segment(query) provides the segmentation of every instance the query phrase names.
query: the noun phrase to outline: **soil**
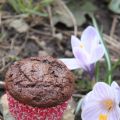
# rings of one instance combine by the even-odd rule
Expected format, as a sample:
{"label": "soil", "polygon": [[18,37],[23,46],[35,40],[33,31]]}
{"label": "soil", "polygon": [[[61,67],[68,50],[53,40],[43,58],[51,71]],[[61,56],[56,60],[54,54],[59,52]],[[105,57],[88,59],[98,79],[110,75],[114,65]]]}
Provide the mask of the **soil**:
{"label": "soil", "polygon": [[[51,26],[48,17],[41,17],[34,15],[33,15],[26,17],[22,16],[22,17],[28,25],[30,29],[26,31],[21,33],[16,30],[8,25],[9,21],[17,18],[21,18],[21,16],[15,13],[13,9],[7,4],[4,5],[4,10],[1,15],[0,32],[0,81],[4,81],[4,78],[6,71],[11,64],[17,60],[21,60],[20,59],[29,57],[34,56],[50,55],[57,58],[67,57],[73,57],[73,55],[71,51],[70,38],[70,37],[74,32],[72,27],[70,28],[66,27],[63,23],[59,23],[55,26],[56,30],[56,33],[60,33],[62,35],[62,39],[59,38],[61,37],[53,37],[52,32]],[[98,6],[98,10],[95,14],[96,17],[105,34],[110,35],[110,32],[113,25],[113,20],[116,15],[116,14],[108,10],[107,6],[107,2],[104,1],[106,0],[97,1],[99,0],[93,0],[96,5]],[[86,82],[89,86],[89,81],[78,82],[78,80],[86,80],[86,74],[82,72],[80,73],[77,71],[74,73],[80,76],[76,78],[76,87],[75,94],[84,94],[91,89],[91,87],[86,89],[85,84],[86,86]],[[114,31],[114,35],[117,39],[119,43],[120,40],[120,20],[118,17],[117,21],[117,25]],[[77,28],[81,31],[87,26],[91,24],[92,24],[90,17],[86,17],[87,19],[86,23],[85,23]],[[120,67],[118,66],[116,67],[118,68],[114,73],[113,79],[119,82],[120,78],[119,71],[120,73]],[[111,56],[114,60],[119,59],[120,55],[116,53],[110,49]],[[104,76],[104,65],[101,65],[101,72]],[[81,114],[77,115],[75,120],[80,120],[80,115]],[[2,94],[4,90],[0,88],[2,92]],[[75,100],[78,101],[79,97]],[[80,87],[78,86],[81,85]]]}

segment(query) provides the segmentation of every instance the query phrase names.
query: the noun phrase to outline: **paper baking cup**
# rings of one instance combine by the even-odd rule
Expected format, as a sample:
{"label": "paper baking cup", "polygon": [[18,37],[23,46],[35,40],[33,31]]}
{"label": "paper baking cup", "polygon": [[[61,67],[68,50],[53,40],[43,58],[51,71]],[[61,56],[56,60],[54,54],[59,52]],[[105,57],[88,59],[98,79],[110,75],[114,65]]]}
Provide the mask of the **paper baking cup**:
{"label": "paper baking cup", "polygon": [[67,106],[68,102],[68,101],[65,102],[61,104],[56,106],[57,107],[43,108],[31,107],[31,106],[23,104],[16,100],[8,93],[7,94],[9,106],[9,109],[11,113],[16,120],[61,120],[63,115],[63,113]]}

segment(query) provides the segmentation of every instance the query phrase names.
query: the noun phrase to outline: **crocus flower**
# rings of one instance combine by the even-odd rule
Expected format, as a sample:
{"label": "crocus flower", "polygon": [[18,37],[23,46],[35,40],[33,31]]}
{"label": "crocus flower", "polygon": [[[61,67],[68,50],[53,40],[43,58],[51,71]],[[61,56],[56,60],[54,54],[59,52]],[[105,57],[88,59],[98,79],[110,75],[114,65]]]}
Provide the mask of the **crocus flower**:
{"label": "crocus flower", "polygon": [[112,88],[116,88],[115,89],[118,94],[118,98],[120,101],[120,88],[118,84],[114,81],[113,81],[111,85]]}
{"label": "crocus flower", "polygon": [[100,44],[99,37],[95,28],[91,26],[88,27],[84,30],[80,41],[77,37],[73,36],[71,38],[71,44],[73,53],[75,58],[67,58],[61,59],[59,60],[63,61],[70,70],[81,68],[82,68],[86,71],[92,72],[91,71],[93,70],[94,66],[94,65],[98,60],[102,58],[104,54],[104,50],[102,45]]}
{"label": "crocus flower", "polygon": [[[120,120],[120,110],[119,105],[120,99],[118,99],[119,97],[117,90],[116,92],[116,87],[114,87],[114,85],[109,86],[109,85],[103,82],[99,82],[97,83],[96,83],[92,91],[87,94],[85,98],[83,104],[84,102],[82,109],[82,120]],[[115,83],[116,85],[118,84],[116,83]]]}

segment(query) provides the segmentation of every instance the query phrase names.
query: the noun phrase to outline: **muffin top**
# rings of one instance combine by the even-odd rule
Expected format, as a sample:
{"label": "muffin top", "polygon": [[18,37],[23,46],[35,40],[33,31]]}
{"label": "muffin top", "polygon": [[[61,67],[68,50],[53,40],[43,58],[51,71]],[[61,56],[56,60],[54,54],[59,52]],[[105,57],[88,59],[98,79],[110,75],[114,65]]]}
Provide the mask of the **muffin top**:
{"label": "muffin top", "polygon": [[62,62],[49,56],[43,56],[41,57],[33,57],[25,59],[22,60],[14,63],[8,70],[6,74],[5,80],[6,84],[6,89],[13,98],[24,104],[26,104],[35,107],[44,107],[42,108],[49,107],[53,107],[64,102],[70,98],[72,94],[74,87],[74,76]]}

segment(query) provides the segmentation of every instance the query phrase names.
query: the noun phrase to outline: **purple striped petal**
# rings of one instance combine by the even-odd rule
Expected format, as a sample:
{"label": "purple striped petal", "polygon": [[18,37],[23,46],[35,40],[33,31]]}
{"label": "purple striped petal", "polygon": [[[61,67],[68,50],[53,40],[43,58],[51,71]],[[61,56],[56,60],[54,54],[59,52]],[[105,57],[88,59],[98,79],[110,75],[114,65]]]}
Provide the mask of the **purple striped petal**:
{"label": "purple striped petal", "polygon": [[[100,115],[107,115],[108,119],[109,120],[119,120],[120,118],[120,113],[119,102],[118,104],[115,98],[116,92],[114,88],[103,82],[98,82],[98,84],[97,82],[93,88],[93,90],[89,93],[88,93],[83,102],[84,104],[82,108],[82,120],[99,120]],[[109,111],[103,107],[102,102],[102,101],[107,100],[109,100],[110,99],[111,101],[112,99],[115,104],[116,105],[112,107],[114,108],[110,111]]]}
{"label": "purple striped petal", "polygon": [[81,68],[81,67],[78,62],[75,58],[65,58],[63,59],[58,59],[61,61],[68,67],[68,69],[72,70],[76,69]]}
{"label": "purple striped petal", "polygon": [[97,32],[95,28],[91,26],[87,27],[83,32],[83,33],[81,37],[81,41],[85,46],[88,52],[90,52],[92,48],[92,47],[96,47],[96,46],[99,42],[99,40]]}
{"label": "purple striped petal", "polygon": [[80,45],[81,41],[75,36],[72,35],[71,38],[71,43],[72,49],[75,47],[80,47]]}
{"label": "purple striped petal", "polygon": [[86,71],[87,71],[88,67],[87,69],[87,65],[89,65],[88,60],[89,62],[89,58],[88,55],[85,50],[86,49],[77,48],[79,47],[74,47],[73,49],[73,53],[78,62],[82,68]]}
{"label": "purple striped petal", "polygon": [[99,98],[99,101],[104,100],[107,98],[112,99],[110,100],[114,100],[115,99],[115,95],[116,91],[113,90],[115,89],[110,88],[112,87],[107,84],[103,82],[97,82],[94,87],[93,89],[94,95],[96,98]]}
{"label": "purple striped petal", "polygon": [[111,85],[112,88],[116,90],[116,98],[117,100],[116,99],[117,103],[120,103],[120,88],[118,84],[114,81],[113,81]]}
{"label": "purple striped petal", "polygon": [[87,69],[88,68],[87,72],[89,73],[91,80],[94,76],[94,74],[95,70],[94,72],[95,64],[92,64],[88,65]]}
{"label": "purple striped petal", "polygon": [[99,115],[101,114],[105,114],[106,111],[103,109],[102,110],[100,104],[95,101],[90,101],[92,102],[89,101],[88,100],[85,108],[83,108],[81,116],[82,118],[82,120],[99,120]]}
{"label": "purple striped petal", "polygon": [[108,120],[120,120],[120,110],[119,106],[115,106],[117,107],[110,113]]}
{"label": "purple striped petal", "polygon": [[98,45],[94,50],[94,52],[93,50],[91,54],[90,58],[91,57],[90,61],[91,65],[93,63],[95,63],[102,58],[104,54],[104,50],[102,45]]}

